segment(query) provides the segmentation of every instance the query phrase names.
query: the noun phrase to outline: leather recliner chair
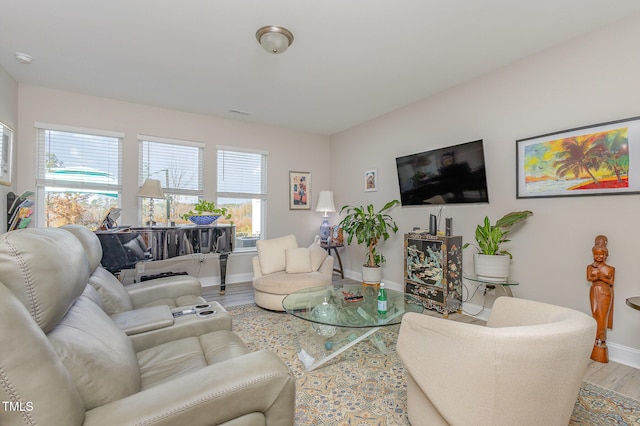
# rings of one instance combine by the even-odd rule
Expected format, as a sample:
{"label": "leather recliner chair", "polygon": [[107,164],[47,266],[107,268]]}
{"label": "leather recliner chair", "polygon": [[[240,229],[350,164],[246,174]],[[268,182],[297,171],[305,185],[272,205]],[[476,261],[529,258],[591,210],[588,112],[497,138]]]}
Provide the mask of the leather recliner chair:
{"label": "leather recliner chair", "polygon": [[287,367],[274,353],[264,350],[251,353],[234,333],[224,330],[135,349],[130,339],[85,292],[89,275],[89,263],[77,238],[63,229],[44,228],[18,230],[0,235],[0,399],[4,403],[0,413],[0,425],[42,424],[87,425],[153,424],[158,425],[293,425],[295,381]]}
{"label": "leather recliner chair", "polygon": [[85,226],[68,224],[61,227],[61,228],[74,234],[82,244],[89,261],[90,273],[89,283],[97,290],[101,298],[106,311],[109,315],[146,307],[167,305],[171,308],[201,304],[207,303],[201,296],[202,287],[200,282],[197,278],[185,275],[180,275],[169,277],[158,278],[125,286],[113,275],[101,266],[102,253],[102,246],[97,235]]}
{"label": "leather recliner chair", "polygon": [[[136,349],[180,339],[200,335],[219,330],[231,330],[232,326],[231,316],[227,312],[218,302],[207,302],[201,296],[201,285],[198,279],[188,276],[169,277],[151,280],[124,287],[116,277],[101,266],[102,249],[100,241],[96,234],[84,226],[68,224],[61,227],[75,236],[82,244],[89,263],[89,283],[95,291],[85,290],[85,295],[92,298],[131,339]],[[213,315],[201,316],[201,312],[213,312]],[[189,315],[173,315],[188,311]]]}

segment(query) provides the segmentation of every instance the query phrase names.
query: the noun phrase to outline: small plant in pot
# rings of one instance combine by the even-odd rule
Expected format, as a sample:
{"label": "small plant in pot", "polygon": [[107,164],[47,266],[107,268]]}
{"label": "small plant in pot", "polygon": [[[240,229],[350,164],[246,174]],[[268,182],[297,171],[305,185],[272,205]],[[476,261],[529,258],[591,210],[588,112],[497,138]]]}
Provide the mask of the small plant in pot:
{"label": "small plant in pot", "polygon": [[367,206],[354,206],[346,205],[341,208],[340,213],[346,212],[346,216],[342,220],[339,225],[342,229],[343,233],[347,235],[347,245],[352,243],[354,236],[358,244],[364,244],[368,247],[365,262],[363,266],[363,283],[376,285],[380,283],[381,277],[381,266],[385,259],[382,253],[377,250],[377,246],[381,240],[387,240],[390,236],[391,232],[395,233],[399,230],[393,218],[386,212],[395,206],[401,203],[397,200],[392,200],[384,205],[379,211],[376,211],[372,203]]}
{"label": "small plant in pot", "polygon": [[511,227],[516,224],[523,221],[534,213],[527,211],[512,212],[505,215],[501,218],[497,220],[495,224],[491,225],[489,218],[485,216],[483,224],[476,226],[475,237],[477,245],[469,243],[464,243],[463,248],[473,245],[478,251],[474,256],[474,269],[478,278],[488,281],[498,282],[502,282],[506,281],[509,275],[509,268],[512,257],[511,253],[501,248],[501,244],[508,242],[507,236]]}
{"label": "small plant in pot", "polygon": [[188,220],[199,225],[208,225],[214,222],[221,217],[223,217],[228,220],[231,216],[225,207],[217,208],[214,203],[206,200],[201,200],[195,204],[194,208],[187,213],[182,215],[183,219]]}

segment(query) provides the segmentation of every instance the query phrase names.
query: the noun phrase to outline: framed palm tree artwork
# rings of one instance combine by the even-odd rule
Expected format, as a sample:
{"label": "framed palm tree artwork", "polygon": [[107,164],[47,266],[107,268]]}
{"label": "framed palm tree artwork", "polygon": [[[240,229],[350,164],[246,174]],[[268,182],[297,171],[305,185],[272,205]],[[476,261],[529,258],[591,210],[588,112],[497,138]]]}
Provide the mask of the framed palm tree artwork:
{"label": "framed palm tree artwork", "polygon": [[541,135],[516,141],[516,155],[517,179],[516,198],[626,194],[640,193],[640,117],[635,117]]}

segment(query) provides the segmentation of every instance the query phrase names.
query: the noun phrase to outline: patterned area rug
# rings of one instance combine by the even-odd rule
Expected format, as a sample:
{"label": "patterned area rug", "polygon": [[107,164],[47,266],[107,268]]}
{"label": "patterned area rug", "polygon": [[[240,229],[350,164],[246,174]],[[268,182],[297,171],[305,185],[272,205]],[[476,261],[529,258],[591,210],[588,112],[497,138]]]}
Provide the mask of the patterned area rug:
{"label": "patterned area rug", "polygon": [[[399,326],[383,328],[379,333],[389,350],[389,355],[383,355],[369,342],[361,342],[318,369],[305,374],[295,348],[299,327],[310,324],[284,313],[269,312],[252,304],[226,308],[233,317],[233,330],[238,334],[251,350],[269,349],[275,352],[288,366],[296,378],[296,425],[387,425],[392,426],[408,424],[406,413],[406,371],[395,351],[395,344]],[[640,402],[584,381],[578,397],[570,424],[575,425],[640,425]]]}

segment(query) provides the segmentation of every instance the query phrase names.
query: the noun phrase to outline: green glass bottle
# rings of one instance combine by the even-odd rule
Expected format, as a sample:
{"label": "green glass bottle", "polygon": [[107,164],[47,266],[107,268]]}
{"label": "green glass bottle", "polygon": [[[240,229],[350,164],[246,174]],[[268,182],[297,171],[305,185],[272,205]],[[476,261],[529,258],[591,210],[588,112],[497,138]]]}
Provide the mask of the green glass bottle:
{"label": "green glass bottle", "polygon": [[387,311],[387,295],[386,290],[384,287],[384,283],[381,283],[380,286],[377,298],[377,308],[378,314],[382,315],[386,315]]}

